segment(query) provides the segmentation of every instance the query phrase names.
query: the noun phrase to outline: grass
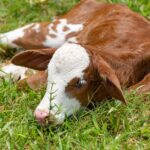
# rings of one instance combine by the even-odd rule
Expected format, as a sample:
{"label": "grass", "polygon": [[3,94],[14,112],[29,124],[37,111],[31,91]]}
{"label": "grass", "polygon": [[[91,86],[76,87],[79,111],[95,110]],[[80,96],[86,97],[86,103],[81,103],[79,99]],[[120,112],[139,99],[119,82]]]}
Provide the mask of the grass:
{"label": "grass", "polygon": [[[97,149],[104,150],[146,150],[150,149],[150,94],[146,96],[136,96],[134,92],[124,95],[128,101],[128,105],[126,107],[117,101],[108,101],[97,106],[93,110],[84,109],[66,120],[62,125],[57,127],[51,126],[45,128],[38,125],[33,116],[33,112],[43,95],[45,91],[37,92],[30,90],[25,92],[17,90],[16,86],[10,82],[1,80],[0,83],[0,149],[4,150],[7,149],[37,149],[44,150],[42,149],[53,150],[57,149],[64,150],[68,149],[83,150],[93,150]],[[42,3],[38,3],[34,0],[30,3],[25,0],[0,0],[0,32],[5,32],[31,22],[48,20],[57,15],[62,14],[69,10],[79,0],[50,0]],[[115,2],[121,2],[127,4],[132,9],[138,12],[144,16],[150,19],[150,5],[149,0],[108,0],[110,3]]]}

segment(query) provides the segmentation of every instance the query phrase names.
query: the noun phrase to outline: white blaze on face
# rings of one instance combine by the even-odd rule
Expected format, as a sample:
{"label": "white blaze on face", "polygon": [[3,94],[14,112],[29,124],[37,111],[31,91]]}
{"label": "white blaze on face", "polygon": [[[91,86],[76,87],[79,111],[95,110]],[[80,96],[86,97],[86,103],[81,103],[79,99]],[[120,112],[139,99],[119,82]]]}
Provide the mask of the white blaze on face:
{"label": "white blaze on face", "polygon": [[[79,45],[71,43],[66,43],[57,50],[53,56],[48,66],[48,78],[47,89],[44,97],[36,109],[45,112],[50,112],[50,114],[53,114],[56,120],[56,123],[59,124],[63,122],[65,117],[65,116],[69,116],[79,109],[81,106],[80,102],[75,98],[70,98],[66,92],[65,94],[65,89],[70,81],[75,78],[77,77],[79,78],[83,78],[84,70],[88,67],[90,62],[88,54],[84,48]],[[52,95],[53,99],[51,97]]]}
{"label": "white blaze on face", "polygon": [[25,33],[24,34],[24,30],[32,26],[33,25],[35,24],[34,23],[30,24],[15,30],[2,34],[0,34],[0,44],[2,44],[13,47],[18,48],[20,47],[14,43],[12,42],[15,40],[19,38],[22,38],[23,37]]}
{"label": "white blaze on face", "polygon": [[[48,47],[57,48],[59,47],[66,42],[67,39],[66,38],[68,34],[81,31],[83,29],[83,25],[81,24],[71,24],[67,23],[67,19],[61,19],[57,20],[54,20],[54,22],[57,21],[61,22],[60,23],[56,25],[56,31],[52,28],[54,24],[52,23],[50,24],[48,28],[49,28],[49,32],[47,36],[46,34],[46,39],[43,43],[44,46]],[[66,27],[69,29],[65,31],[64,28]],[[54,37],[50,36],[52,35],[56,36]]]}

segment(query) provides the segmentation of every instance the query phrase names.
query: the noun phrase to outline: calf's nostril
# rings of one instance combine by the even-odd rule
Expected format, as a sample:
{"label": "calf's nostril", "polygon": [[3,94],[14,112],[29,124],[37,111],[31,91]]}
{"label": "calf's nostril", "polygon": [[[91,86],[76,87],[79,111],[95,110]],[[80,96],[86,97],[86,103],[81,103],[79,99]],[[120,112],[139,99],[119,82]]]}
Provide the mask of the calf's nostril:
{"label": "calf's nostril", "polygon": [[40,124],[44,124],[46,120],[49,116],[49,112],[46,111],[36,110],[34,114],[36,119]]}

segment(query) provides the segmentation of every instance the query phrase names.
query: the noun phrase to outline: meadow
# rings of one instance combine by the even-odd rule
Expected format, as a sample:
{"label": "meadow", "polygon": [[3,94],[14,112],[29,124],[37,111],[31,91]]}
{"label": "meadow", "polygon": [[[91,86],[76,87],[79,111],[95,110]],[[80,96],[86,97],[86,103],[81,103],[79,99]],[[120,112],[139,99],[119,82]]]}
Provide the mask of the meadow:
{"label": "meadow", "polygon": [[[53,126],[41,127],[35,120],[33,114],[34,110],[44,94],[44,89],[38,92],[28,89],[25,91],[18,91],[16,85],[10,80],[6,81],[4,80],[0,80],[0,150],[11,150],[15,149],[20,150],[24,149],[29,150],[57,150],[55,149],[64,150],[136,150],[150,150],[150,94],[137,96],[135,91],[129,93],[125,92],[125,97],[128,102],[127,107],[116,100],[107,101],[100,104],[91,109],[83,108],[81,111],[65,120],[63,124],[59,126]],[[54,16],[63,14],[73,7],[79,0],[46,0],[48,1],[40,0],[0,0],[0,33],[1,33],[20,27],[28,23],[34,22],[51,20]],[[129,6],[133,10],[149,19],[150,19],[150,4],[149,0],[108,0],[109,3],[123,3]]]}

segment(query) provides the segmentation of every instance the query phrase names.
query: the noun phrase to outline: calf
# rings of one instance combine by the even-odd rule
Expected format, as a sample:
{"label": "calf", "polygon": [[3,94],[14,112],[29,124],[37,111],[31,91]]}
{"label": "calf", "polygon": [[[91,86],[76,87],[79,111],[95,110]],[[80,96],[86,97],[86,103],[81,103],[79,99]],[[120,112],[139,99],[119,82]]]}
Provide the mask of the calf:
{"label": "calf", "polygon": [[[93,10],[82,24],[82,29],[76,35],[75,40],[67,41],[56,49],[48,48],[45,50],[29,50],[16,55],[12,60],[14,64],[39,70],[43,70],[47,69],[48,75],[46,92],[42,100],[35,110],[35,116],[39,123],[44,124],[48,118],[49,123],[60,124],[64,121],[66,116],[69,116],[78,110],[83,106],[88,106],[93,101],[99,102],[106,99],[115,98],[126,104],[127,103],[123,95],[122,89],[132,87],[134,88],[140,85],[144,84],[143,93],[149,91],[148,79],[150,70],[150,23],[141,16],[131,11],[125,6],[117,4],[99,4]],[[84,2],[96,3],[94,0],[88,0]]]}

